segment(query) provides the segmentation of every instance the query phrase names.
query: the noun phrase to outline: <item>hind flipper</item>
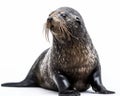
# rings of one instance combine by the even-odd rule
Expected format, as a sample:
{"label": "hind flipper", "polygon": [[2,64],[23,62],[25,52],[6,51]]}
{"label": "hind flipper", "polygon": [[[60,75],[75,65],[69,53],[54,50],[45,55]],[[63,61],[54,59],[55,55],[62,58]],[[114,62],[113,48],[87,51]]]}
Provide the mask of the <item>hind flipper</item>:
{"label": "hind flipper", "polygon": [[35,67],[38,62],[38,60],[36,60],[36,61],[29,72],[25,79],[23,81],[14,83],[7,83],[1,84],[1,86],[12,87],[36,87],[37,85],[36,81],[37,83],[37,78],[35,74],[35,70],[34,72],[35,68]]}
{"label": "hind flipper", "polygon": [[5,83],[1,84],[1,86],[12,87],[37,87],[38,86],[37,83],[37,78],[35,74],[33,69],[31,68],[30,72],[29,73],[25,79],[23,81],[14,83]]}
{"label": "hind flipper", "polygon": [[1,84],[1,86],[10,87],[35,87],[39,86],[35,83],[33,82],[35,81],[26,80],[21,82],[15,83],[5,83]]}
{"label": "hind flipper", "polygon": [[23,81],[16,83],[5,83],[1,84],[1,86],[12,87],[39,87],[38,82],[39,82],[36,75],[36,69],[37,63],[38,65],[41,60],[42,60],[49,49],[46,49],[38,58],[33,65],[31,69],[26,77]]}

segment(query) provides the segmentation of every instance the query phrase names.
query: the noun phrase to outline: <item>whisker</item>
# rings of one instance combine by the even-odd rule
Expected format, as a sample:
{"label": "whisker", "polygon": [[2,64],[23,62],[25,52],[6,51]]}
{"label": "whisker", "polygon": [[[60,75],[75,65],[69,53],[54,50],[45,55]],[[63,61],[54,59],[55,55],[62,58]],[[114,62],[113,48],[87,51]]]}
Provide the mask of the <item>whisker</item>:
{"label": "whisker", "polygon": [[45,22],[43,29],[44,35],[47,41],[50,42],[49,39],[49,30],[50,32],[49,25],[46,23]]}

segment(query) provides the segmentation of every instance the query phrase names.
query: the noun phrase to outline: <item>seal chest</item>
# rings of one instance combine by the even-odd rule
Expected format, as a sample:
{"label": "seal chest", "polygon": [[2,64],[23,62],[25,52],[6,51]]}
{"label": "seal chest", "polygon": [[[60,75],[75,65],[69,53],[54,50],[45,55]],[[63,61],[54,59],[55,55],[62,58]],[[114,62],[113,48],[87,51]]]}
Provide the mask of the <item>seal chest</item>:
{"label": "seal chest", "polygon": [[[81,45],[81,42],[79,40],[75,40],[75,44],[71,43],[71,45],[69,42],[69,45],[65,45],[63,44],[59,46],[58,44],[58,46],[54,46],[53,51],[54,54],[51,57],[53,61],[54,59],[54,64],[56,65],[50,65],[53,66],[59,70],[59,72],[60,72],[66,75],[70,80],[74,81],[72,86],[78,89],[78,85],[82,84],[83,85],[84,83],[84,86],[80,87],[79,90],[82,90],[87,88],[89,88],[85,86],[88,86],[88,81],[86,82],[82,82],[80,81],[85,81],[89,78],[88,77],[91,73],[95,67],[96,66],[95,64],[95,60],[97,57],[95,53],[94,55],[95,51],[94,53],[95,50],[90,50],[89,46],[90,48],[92,45],[87,46],[85,45]],[[76,82],[78,83],[79,81],[79,84],[76,84]]]}

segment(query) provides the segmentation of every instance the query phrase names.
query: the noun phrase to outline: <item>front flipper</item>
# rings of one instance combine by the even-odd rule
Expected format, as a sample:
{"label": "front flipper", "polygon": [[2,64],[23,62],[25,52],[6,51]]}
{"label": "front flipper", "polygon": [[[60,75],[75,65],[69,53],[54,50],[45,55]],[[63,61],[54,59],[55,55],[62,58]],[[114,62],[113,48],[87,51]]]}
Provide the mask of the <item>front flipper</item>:
{"label": "front flipper", "polygon": [[58,72],[55,72],[53,76],[53,79],[55,83],[56,84],[59,91],[59,96],[80,96],[80,95],[79,91],[73,90],[69,90],[70,84],[67,78],[63,75]]}
{"label": "front flipper", "polygon": [[75,90],[66,90],[64,91],[59,93],[59,96],[80,96],[80,92]]}
{"label": "front flipper", "polygon": [[114,91],[110,91],[106,89],[103,85],[101,80],[101,76],[100,67],[97,67],[94,71],[91,77],[91,81],[90,79],[91,83],[92,89],[96,92],[103,94],[114,94],[115,92]]}

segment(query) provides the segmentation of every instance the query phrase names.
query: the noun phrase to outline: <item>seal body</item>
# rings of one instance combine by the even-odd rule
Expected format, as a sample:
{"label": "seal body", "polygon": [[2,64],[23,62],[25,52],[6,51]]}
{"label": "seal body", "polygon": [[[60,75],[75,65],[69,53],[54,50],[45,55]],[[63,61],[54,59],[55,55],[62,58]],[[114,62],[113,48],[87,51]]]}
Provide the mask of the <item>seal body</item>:
{"label": "seal body", "polygon": [[87,90],[91,85],[93,89],[93,90],[100,93],[106,94],[115,93],[112,91],[110,91],[105,88],[102,83],[101,78],[101,70],[98,56],[96,50],[93,45],[89,35],[86,30],[84,22],[80,14],[75,10],[71,8],[67,7],[61,7],[50,14],[47,20],[46,25],[45,32],[47,38],[50,31],[53,36],[53,42],[52,46],[48,49],[45,50],[38,58],[35,62],[27,76],[22,82],[16,83],[8,83],[2,84],[2,86],[29,87],[36,87],[34,86],[45,88],[47,89],[59,91],[59,96],[79,96],[79,91],[83,91]]}

